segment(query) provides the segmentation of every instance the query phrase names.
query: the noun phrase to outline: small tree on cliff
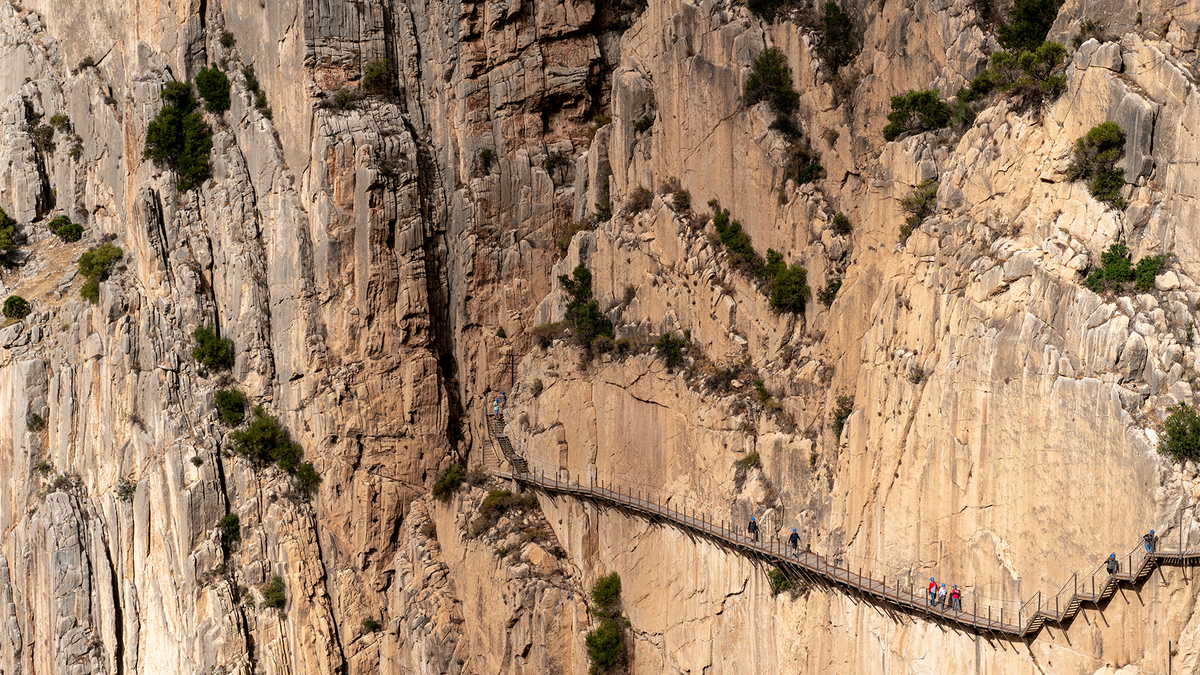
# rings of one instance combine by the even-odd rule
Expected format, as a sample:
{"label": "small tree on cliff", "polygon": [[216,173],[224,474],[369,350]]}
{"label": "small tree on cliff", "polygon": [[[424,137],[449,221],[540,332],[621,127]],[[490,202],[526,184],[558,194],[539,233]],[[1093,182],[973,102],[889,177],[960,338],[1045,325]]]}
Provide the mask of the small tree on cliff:
{"label": "small tree on cliff", "polygon": [[573,323],[575,330],[575,337],[582,344],[590,347],[595,338],[601,336],[612,338],[614,334],[611,321],[600,309],[598,301],[592,297],[592,275],[584,264],[580,263],[572,272],[572,276],[560,275],[559,282],[572,299],[567,306],[567,319]]}

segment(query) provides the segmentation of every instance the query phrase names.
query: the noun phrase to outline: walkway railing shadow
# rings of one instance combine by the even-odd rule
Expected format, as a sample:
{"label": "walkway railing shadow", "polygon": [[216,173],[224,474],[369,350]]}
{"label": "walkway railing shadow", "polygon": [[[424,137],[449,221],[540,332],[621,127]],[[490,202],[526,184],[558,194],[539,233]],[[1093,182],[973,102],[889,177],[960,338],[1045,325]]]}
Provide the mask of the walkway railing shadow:
{"label": "walkway railing shadow", "polygon": [[1110,575],[1103,564],[1087,573],[1073,575],[1052,597],[1039,591],[1022,603],[973,597],[960,611],[943,604],[931,604],[922,589],[913,587],[910,575],[876,576],[871,568],[852,569],[809,550],[799,550],[776,538],[762,542],[733,523],[708,516],[703,509],[675,508],[670,499],[608,481],[574,479],[560,470],[531,470],[527,460],[517,452],[506,432],[503,413],[489,414],[485,411],[485,425],[492,443],[512,471],[494,470],[498,476],[554,494],[565,495],[606,507],[615,507],[655,522],[666,522],[693,535],[702,536],[757,563],[774,566],[789,580],[838,588],[892,608],[999,637],[1033,639],[1046,623],[1069,624],[1085,603],[1098,605],[1110,599],[1121,585],[1138,586],[1161,564],[1197,566],[1200,562],[1200,549],[1146,552],[1141,543],[1120,559],[1120,571]]}

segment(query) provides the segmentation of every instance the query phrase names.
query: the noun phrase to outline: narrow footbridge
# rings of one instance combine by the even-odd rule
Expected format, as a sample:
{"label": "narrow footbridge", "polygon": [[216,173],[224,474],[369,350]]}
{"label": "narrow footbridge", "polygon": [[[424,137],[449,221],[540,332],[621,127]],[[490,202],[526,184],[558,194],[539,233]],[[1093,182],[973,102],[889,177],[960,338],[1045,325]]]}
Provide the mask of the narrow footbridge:
{"label": "narrow footbridge", "polygon": [[804,582],[832,587],[885,608],[1001,638],[1034,639],[1045,624],[1065,625],[1072,621],[1084,604],[1099,605],[1113,596],[1121,586],[1138,587],[1160,564],[1200,566],[1200,549],[1146,552],[1140,544],[1120,560],[1120,572],[1109,575],[1103,565],[1090,572],[1074,574],[1054,596],[1043,596],[1041,590],[1022,603],[968,599],[962,602],[962,610],[929,603],[927,595],[909,584],[909,576],[875,576],[871,570],[845,568],[812,551],[794,549],[782,541],[759,541],[731,523],[712,520],[687,508],[680,510],[642,493],[608,483],[573,481],[559,472],[555,476],[530,470],[527,460],[519,455],[506,433],[503,413],[485,414],[485,423],[492,442],[511,470],[494,463],[489,469],[496,475],[551,494],[566,495],[602,506],[614,507],[657,523],[665,523],[712,541],[759,564],[773,566],[794,583]]}

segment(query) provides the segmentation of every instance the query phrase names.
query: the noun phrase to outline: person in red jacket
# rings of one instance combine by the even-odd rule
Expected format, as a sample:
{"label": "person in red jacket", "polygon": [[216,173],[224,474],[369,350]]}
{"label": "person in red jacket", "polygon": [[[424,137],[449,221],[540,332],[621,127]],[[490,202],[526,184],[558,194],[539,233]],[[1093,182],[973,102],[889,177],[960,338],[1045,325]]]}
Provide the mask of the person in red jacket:
{"label": "person in red jacket", "polygon": [[929,605],[934,606],[936,602],[938,586],[934,578],[930,577],[930,583],[927,589],[928,594],[929,598]]}
{"label": "person in red jacket", "polygon": [[961,612],[961,592],[955,584],[950,592],[951,604],[951,609]]}

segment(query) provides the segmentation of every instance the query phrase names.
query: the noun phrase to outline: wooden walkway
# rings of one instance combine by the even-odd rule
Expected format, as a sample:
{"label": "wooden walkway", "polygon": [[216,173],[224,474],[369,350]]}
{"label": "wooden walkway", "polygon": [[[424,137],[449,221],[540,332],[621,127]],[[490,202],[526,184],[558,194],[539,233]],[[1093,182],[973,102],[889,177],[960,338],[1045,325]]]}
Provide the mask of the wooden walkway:
{"label": "wooden walkway", "polygon": [[1040,591],[1014,611],[986,603],[981,607],[977,601],[963,603],[964,612],[929,604],[926,594],[899,587],[902,578],[874,577],[870,570],[852,570],[833,564],[817,553],[795,549],[780,541],[761,542],[724,523],[716,523],[687,509],[680,511],[633,490],[611,484],[586,484],[530,470],[527,461],[517,453],[505,431],[503,414],[485,414],[485,423],[492,442],[512,470],[496,469],[494,475],[553,494],[564,495],[625,511],[655,522],[667,523],[692,534],[702,536],[757,563],[773,566],[791,581],[827,585],[861,598],[868,598],[885,607],[978,632],[1006,638],[1034,639],[1046,623],[1061,625],[1071,622],[1085,603],[1097,605],[1110,599],[1120,586],[1137,587],[1161,564],[1200,566],[1200,549],[1146,553],[1140,544],[1120,560],[1121,571],[1109,576],[1102,566],[1089,573],[1076,574],[1052,597],[1044,597]]}

